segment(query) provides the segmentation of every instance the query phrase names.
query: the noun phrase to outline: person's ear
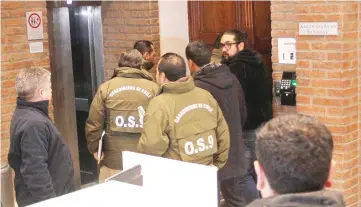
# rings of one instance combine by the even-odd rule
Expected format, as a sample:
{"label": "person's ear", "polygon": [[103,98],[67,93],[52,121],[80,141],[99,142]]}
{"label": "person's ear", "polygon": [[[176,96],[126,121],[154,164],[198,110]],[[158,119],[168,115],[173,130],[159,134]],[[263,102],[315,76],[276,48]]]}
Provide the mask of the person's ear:
{"label": "person's ear", "polygon": [[161,72],[160,75],[160,79],[162,82],[163,83],[168,82],[168,81],[164,72]]}
{"label": "person's ear", "polygon": [[254,166],[257,177],[257,182],[256,186],[259,191],[261,191],[265,186],[266,179],[265,174],[262,167],[259,162],[259,161],[255,160],[257,161],[254,161]]}
{"label": "person's ear", "polygon": [[333,175],[336,164],[336,162],[337,161],[331,160],[331,164],[329,172],[329,175],[324,186],[327,188],[328,188],[332,187],[332,183],[331,179]]}
{"label": "person's ear", "polygon": [[150,55],[149,52],[145,52],[143,55],[143,59],[148,60]]}
{"label": "person's ear", "polygon": [[45,92],[43,88],[40,88],[38,92],[40,93],[38,94],[42,96],[45,95]]}
{"label": "person's ear", "polygon": [[193,73],[194,69],[194,62],[190,59],[188,59],[188,64],[189,68]]}
{"label": "person's ear", "polygon": [[241,51],[243,50],[245,45],[244,42],[242,42],[238,44],[238,50]]}

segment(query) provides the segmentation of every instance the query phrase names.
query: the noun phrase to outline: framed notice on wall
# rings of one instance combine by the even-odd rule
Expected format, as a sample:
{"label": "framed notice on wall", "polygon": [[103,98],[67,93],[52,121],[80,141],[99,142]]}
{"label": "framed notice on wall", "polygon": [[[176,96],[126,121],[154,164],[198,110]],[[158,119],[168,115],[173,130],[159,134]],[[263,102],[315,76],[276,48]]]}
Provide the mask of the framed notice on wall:
{"label": "framed notice on wall", "polygon": [[278,55],[279,63],[288,64],[296,64],[296,39],[294,38],[278,38]]}
{"label": "framed notice on wall", "polygon": [[37,40],[42,39],[44,38],[43,33],[43,21],[42,12],[26,12],[26,20],[27,30],[28,40]]}

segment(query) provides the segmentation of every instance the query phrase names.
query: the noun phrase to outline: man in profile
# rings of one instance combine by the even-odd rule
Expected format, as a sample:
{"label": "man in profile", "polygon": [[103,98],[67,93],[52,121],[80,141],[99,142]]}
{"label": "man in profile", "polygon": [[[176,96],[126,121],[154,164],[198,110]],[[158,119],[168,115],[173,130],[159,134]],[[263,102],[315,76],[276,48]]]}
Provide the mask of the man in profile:
{"label": "man in profile", "polygon": [[330,177],[334,169],[334,163],[332,160],[333,144],[332,135],[326,126],[314,118],[309,116],[298,114],[291,114],[274,118],[261,128],[257,135],[256,146],[256,150],[257,160],[254,164],[257,176],[257,187],[264,198],[255,201],[248,205],[248,207],[281,206],[320,206],[345,207],[342,194],[338,192],[325,190],[325,187],[331,187]]}
{"label": "man in profile", "polygon": [[68,147],[65,143],[63,138],[51,120],[48,113],[49,101],[52,97],[51,76],[50,72],[43,68],[22,69],[17,76],[15,84],[18,97],[15,111],[13,115],[10,128],[10,146],[8,156],[8,162],[15,173],[14,183],[17,203],[20,207],[30,205],[42,201],[69,193],[75,189],[73,164],[70,152]]}
{"label": "man in profile", "polygon": [[149,72],[154,66],[154,62],[153,64],[155,54],[155,50],[154,46],[152,42],[147,40],[139,40],[137,41],[136,41],[133,47],[133,48],[137,50],[141,53],[143,58],[141,66],[141,69],[143,69]]}

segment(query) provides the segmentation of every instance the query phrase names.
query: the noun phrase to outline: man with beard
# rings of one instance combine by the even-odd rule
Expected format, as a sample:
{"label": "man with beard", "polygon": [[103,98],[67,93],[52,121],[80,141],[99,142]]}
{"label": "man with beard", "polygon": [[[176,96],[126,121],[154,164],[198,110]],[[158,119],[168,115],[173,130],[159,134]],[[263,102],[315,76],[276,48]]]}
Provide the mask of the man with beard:
{"label": "man with beard", "polygon": [[[247,179],[247,166],[245,158],[244,143],[242,136],[242,130],[241,126],[245,124],[247,113],[243,91],[236,77],[232,74],[227,66],[223,64],[211,62],[212,51],[210,47],[204,43],[199,41],[195,41],[188,44],[186,51],[186,56],[188,60],[188,64],[195,81],[196,86],[204,89],[211,93],[213,97],[217,100],[228,124],[230,133],[230,145],[229,158],[225,166],[219,170],[218,177],[220,184],[220,189],[225,200],[226,206],[244,206],[258,196],[253,179]],[[249,190],[253,188],[253,192]]]}
{"label": "man with beard", "polygon": [[255,158],[254,153],[255,131],[258,128],[264,123],[272,118],[272,78],[270,73],[263,62],[261,55],[254,50],[245,48],[245,43],[248,38],[247,33],[236,30],[230,30],[223,33],[219,46],[222,52],[222,63],[225,63],[229,67],[231,71],[238,79],[243,89],[247,106],[247,119],[245,125],[243,126],[244,136],[246,143],[246,147],[249,151],[248,155],[250,167],[249,172],[255,178],[254,170],[252,164]]}

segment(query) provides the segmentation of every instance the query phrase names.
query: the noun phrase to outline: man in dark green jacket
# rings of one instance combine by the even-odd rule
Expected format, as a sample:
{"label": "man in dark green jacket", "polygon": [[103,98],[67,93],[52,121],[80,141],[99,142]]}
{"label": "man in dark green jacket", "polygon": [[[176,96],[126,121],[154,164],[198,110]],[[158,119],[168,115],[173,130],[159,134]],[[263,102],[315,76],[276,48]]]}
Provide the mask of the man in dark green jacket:
{"label": "man in dark green jacket", "polygon": [[195,87],[194,82],[192,77],[186,77],[186,66],[182,57],[174,53],[168,53],[163,55],[158,64],[157,71],[157,80],[161,85],[160,95],[150,101],[145,117],[143,130],[138,147],[138,150],[143,153],[189,162],[207,165],[214,165],[219,169],[223,167],[228,159],[229,141],[229,133],[227,124],[219,107],[215,99],[205,90]]}
{"label": "man in dark green jacket", "polygon": [[104,160],[101,161],[99,180],[102,181],[116,173],[122,169],[122,151],[135,151],[136,149],[143,126],[143,121],[138,112],[138,107],[141,106],[145,109],[151,99],[157,95],[158,91],[158,85],[152,81],[152,77],[140,69],[142,58],[141,54],[136,49],[131,49],[121,54],[119,62],[120,67],[115,69],[114,77],[100,86],[92,102],[88,118],[86,122],[86,137],[89,151],[97,158],[98,144],[104,129],[105,131],[102,153],[104,154]]}

